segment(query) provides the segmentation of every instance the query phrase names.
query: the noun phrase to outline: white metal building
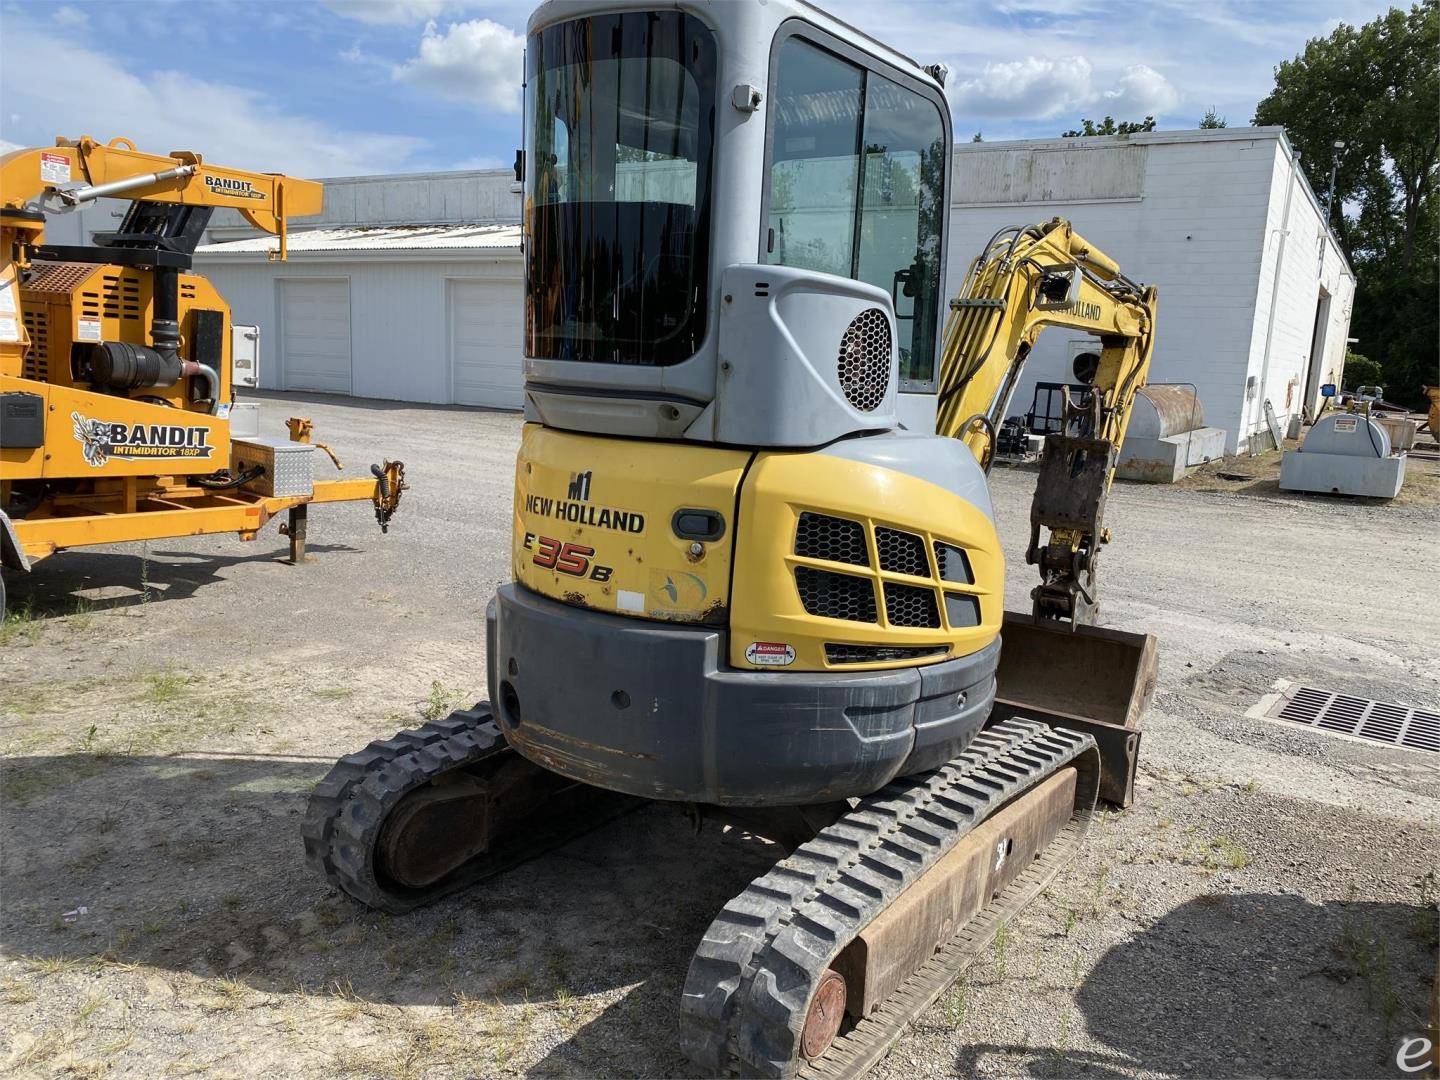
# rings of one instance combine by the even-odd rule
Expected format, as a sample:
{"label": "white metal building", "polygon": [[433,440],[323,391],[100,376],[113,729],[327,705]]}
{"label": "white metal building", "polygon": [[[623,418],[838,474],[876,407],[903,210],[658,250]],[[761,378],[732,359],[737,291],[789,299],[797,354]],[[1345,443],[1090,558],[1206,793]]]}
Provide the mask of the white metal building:
{"label": "white metal building", "polygon": [[[1159,288],[1158,335],[1149,381],[1194,383],[1209,425],[1227,431],[1226,452],[1234,453],[1265,427],[1264,403],[1269,400],[1282,430],[1289,416],[1316,409],[1322,384],[1340,381],[1354,295],[1355,276],[1323,221],[1323,212],[1281,127],[1149,133],[1127,136],[961,145],[956,148],[949,249],[951,285],[956,285],[979,248],[1002,226],[1065,215],[1080,233],[1118,260],[1126,275]],[[1036,381],[1071,382],[1070,356],[1092,345],[1055,330],[1042,335],[1008,411],[1013,415],[1028,408]]]}
{"label": "white metal building", "polygon": [[518,195],[512,192],[509,171],[359,178],[326,181],[325,212],[289,235],[287,262],[269,261],[276,240],[256,236],[237,219],[216,218],[210,232],[215,241],[197,251],[196,264],[230,302],[234,321],[260,328],[260,385],[266,388],[315,391],[399,400],[519,408],[521,404],[521,324],[523,305]]}
{"label": "white metal building", "polygon": [[[1119,261],[1127,275],[1160,286],[1159,334],[1151,381],[1195,383],[1209,424],[1227,430],[1227,452],[1240,450],[1264,425],[1268,400],[1282,429],[1290,416],[1315,407],[1321,384],[1340,379],[1354,289],[1354,276],[1322,221],[1322,211],[1281,128],[1246,128],[1020,142],[962,144],[955,153],[949,240],[951,288],[982,245],[1001,226],[1062,216]],[[327,180],[325,213],[291,234],[288,263],[266,260],[275,243],[217,215],[210,234],[216,241],[197,252],[196,264],[230,301],[236,321],[260,326],[262,386],[427,402],[520,406],[522,295],[518,196],[506,171]],[[1042,336],[1008,412],[1024,413],[1037,381],[1070,382],[1070,356],[1082,346],[1054,330]]]}

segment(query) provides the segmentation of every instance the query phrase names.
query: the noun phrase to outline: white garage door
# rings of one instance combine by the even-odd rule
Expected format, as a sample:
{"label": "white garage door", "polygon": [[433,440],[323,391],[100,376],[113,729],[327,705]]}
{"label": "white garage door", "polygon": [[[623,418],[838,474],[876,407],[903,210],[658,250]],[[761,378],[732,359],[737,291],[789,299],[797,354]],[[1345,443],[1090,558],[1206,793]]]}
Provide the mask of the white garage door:
{"label": "white garage door", "polygon": [[449,331],[453,399],[454,403],[518,409],[523,405],[522,337],[523,293],[521,282],[498,280],[451,280],[449,284]]}
{"label": "white garage door", "polygon": [[345,280],[308,280],[290,279],[281,281],[281,350],[285,389],[351,394],[351,350],[349,282]]}

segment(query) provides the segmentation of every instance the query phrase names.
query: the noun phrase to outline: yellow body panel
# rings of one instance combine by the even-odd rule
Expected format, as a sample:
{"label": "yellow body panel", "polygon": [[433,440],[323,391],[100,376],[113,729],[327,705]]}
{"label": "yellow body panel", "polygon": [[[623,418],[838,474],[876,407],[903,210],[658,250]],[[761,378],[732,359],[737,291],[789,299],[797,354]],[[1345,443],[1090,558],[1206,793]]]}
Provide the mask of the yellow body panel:
{"label": "yellow body panel", "polygon": [[[728,600],[734,533],[735,496],[751,453],[708,446],[649,442],[582,435],[526,424],[517,463],[512,554],[514,580],[549,598],[609,613],[685,623],[723,624]],[[727,526],[720,540],[701,544],[698,554],[672,530],[672,516],[680,509],[712,510],[722,516]]]}
{"label": "yellow body panel", "polygon": [[[980,509],[934,484],[899,472],[820,453],[759,453],[745,480],[741,498],[740,527],[730,615],[730,664],[737,668],[755,668],[745,656],[752,643],[782,644],[795,650],[790,670],[830,670],[824,649],[825,643],[909,647],[944,647],[920,662],[931,663],[975,652],[992,642],[999,633],[1003,607],[1004,569],[999,539],[990,518]],[[812,616],[803,609],[794,572],[800,565],[868,578],[875,592],[877,621],[873,623]],[[944,621],[943,592],[977,596],[982,619],[978,626],[934,629],[892,626],[887,618],[882,589],[885,582],[932,588]],[[800,514],[807,511],[864,522],[870,566],[864,567],[797,556],[793,553]],[[930,564],[928,578],[880,571],[874,529],[880,525],[923,536]],[[941,583],[935,570],[933,542],[938,540],[966,550],[975,584]],[[915,658],[876,663],[833,665],[844,670],[912,666]]]}
{"label": "yellow body panel", "polygon": [[[776,661],[752,663],[746,652],[755,644],[778,646],[787,670],[829,670],[825,644],[935,648],[919,662],[935,662],[974,652],[995,640],[1002,617],[1004,570],[998,537],[987,513],[938,486],[899,472],[819,453],[742,452],[723,448],[580,435],[528,424],[522,438],[514,506],[513,571],[516,581],[549,598],[607,613],[675,622],[730,626],[729,664],[735,668],[775,670]],[[966,550],[975,584],[941,583],[931,553],[928,575],[919,577],[880,571],[874,527],[887,526],[922,536],[928,553],[937,540]],[[805,612],[795,581],[797,565],[862,576],[875,591],[877,620],[869,623],[813,616]],[[978,626],[922,628],[892,626],[885,614],[884,582],[931,589],[943,620],[945,592],[976,596],[982,617]],[[798,518],[805,510],[864,522],[870,553],[868,569],[794,555]],[[697,552],[670,527],[674,513],[682,508],[715,510],[726,520],[725,536]],[[832,666],[849,671],[914,665],[915,657]]]}
{"label": "yellow body panel", "polygon": [[208,474],[230,465],[230,420],[201,412],[163,406],[133,399],[0,375],[0,392],[24,392],[41,396],[45,403],[45,446],[34,449],[0,448],[0,481],[42,478],[101,480],[115,477],[138,476]]}

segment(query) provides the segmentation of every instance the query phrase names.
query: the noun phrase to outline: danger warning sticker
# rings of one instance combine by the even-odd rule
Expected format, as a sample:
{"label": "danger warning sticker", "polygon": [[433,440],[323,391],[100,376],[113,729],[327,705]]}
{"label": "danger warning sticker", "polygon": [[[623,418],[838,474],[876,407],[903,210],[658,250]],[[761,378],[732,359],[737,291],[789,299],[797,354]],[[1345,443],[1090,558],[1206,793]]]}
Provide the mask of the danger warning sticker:
{"label": "danger warning sticker", "polygon": [[81,318],[77,320],[76,341],[85,342],[100,342],[102,338],[102,329],[100,320],[96,319]]}
{"label": "danger warning sticker", "polygon": [[1337,432],[1352,432],[1357,430],[1358,424],[1357,418],[1353,417],[1347,418],[1337,418],[1334,423],[1334,430]]}
{"label": "danger warning sticker", "polygon": [[71,166],[68,158],[63,155],[51,153],[41,153],[40,158],[40,178],[43,183],[51,184],[68,183],[71,179]]}
{"label": "danger warning sticker", "polygon": [[753,642],[747,648],[745,654],[746,660],[755,666],[787,666],[795,661],[795,650],[789,644],[769,642]]}

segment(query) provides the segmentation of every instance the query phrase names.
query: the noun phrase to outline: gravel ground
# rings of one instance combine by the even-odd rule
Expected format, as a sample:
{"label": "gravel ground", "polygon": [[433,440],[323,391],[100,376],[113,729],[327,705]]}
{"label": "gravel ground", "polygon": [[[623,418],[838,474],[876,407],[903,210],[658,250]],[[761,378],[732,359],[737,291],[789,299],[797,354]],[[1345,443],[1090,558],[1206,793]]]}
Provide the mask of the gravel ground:
{"label": "gravel ground", "polygon": [[[291,568],[273,526],[248,546],[220,536],[65,553],[10,581],[13,615],[0,630],[0,749],[3,753],[0,1069],[28,1076],[677,1076],[688,1071],[675,1049],[675,1011],[688,957],[710,917],[771,859],[767,846],[710,830],[696,837],[681,814],[653,806],[491,883],[403,919],[374,915],[331,892],[304,869],[297,830],[308,790],[339,754],[483,694],[483,607],[508,573],[510,474],[520,423],[509,414],[264,396],[265,429],[306,414],[355,474],[383,454],[405,458],[413,487],[386,537],[363,505],[318,507],[310,515],[311,563]],[[1161,682],[1147,719],[1137,806],[1101,817],[1080,858],[1004,934],[990,954],[898,1042],[876,1076],[1387,1076],[1404,1033],[1419,1029],[1435,969],[1440,773],[1435,756],[1337,739],[1243,715],[1277,678],[1420,706],[1440,703],[1440,611],[1433,587],[1438,515],[1428,501],[1387,506],[1284,495],[1264,485],[1207,492],[1120,484],[1109,501],[1114,542],[1102,562],[1106,623],[1160,637]],[[1031,572],[1022,561],[1033,472],[997,469],[992,481],[1010,562],[1009,606],[1026,609]]]}

